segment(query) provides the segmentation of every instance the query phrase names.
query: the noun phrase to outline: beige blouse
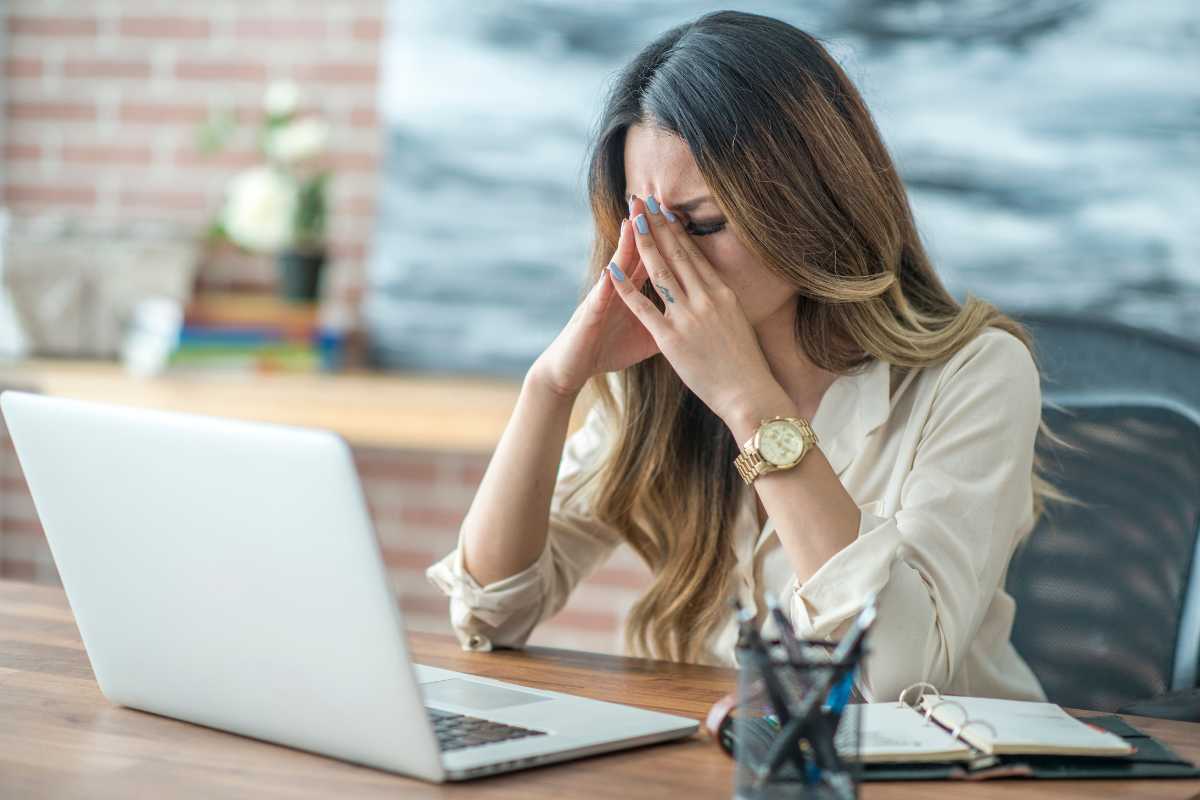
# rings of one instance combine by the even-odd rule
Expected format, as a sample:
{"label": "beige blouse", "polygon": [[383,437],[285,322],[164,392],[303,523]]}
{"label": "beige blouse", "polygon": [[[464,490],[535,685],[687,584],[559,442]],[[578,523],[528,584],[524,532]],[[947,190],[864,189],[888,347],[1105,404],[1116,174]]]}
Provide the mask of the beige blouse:
{"label": "beige blouse", "polygon": [[[1003,587],[1012,552],[1032,526],[1031,473],[1034,441],[1041,413],[1040,380],[1031,354],[1015,336],[990,327],[943,363],[911,371],[893,370],[877,359],[855,374],[839,376],[825,393],[811,422],[826,456],[862,512],[857,539],[836,554],[799,586],[770,519],[758,530],[756,490],[746,485],[736,523],[740,599],[765,621],[763,588],[776,595],[801,635],[815,639],[840,638],[869,592],[877,592],[878,612],[857,687],[867,701],[895,699],[906,685],[927,680],[944,693],[1044,701],[1042,686],[1009,641],[1015,605]],[[566,442],[551,506],[547,545],[537,561],[519,573],[483,587],[464,571],[461,545],[427,569],[427,577],[450,597],[450,621],[464,648],[488,650],[494,645],[522,647],[536,625],[562,608],[576,583],[596,569],[621,542],[617,531],[588,515],[589,488],[564,505],[565,491],[599,463],[612,434],[598,403]],[[707,647],[711,663],[735,666],[736,622],[732,616]]]}

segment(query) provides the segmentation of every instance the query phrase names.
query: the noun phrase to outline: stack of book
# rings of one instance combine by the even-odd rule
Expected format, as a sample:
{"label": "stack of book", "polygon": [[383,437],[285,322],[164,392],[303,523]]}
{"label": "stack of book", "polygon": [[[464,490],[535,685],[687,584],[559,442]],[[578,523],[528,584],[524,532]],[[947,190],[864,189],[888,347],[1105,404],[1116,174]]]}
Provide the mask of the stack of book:
{"label": "stack of book", "polygon": [[323,344],[316,302],[289,302],[269,292],[206,292],[196,294],[185,308],[177,345],[167,361],[170,368],[210,368],[254,372],[316,372],[324,367]]}

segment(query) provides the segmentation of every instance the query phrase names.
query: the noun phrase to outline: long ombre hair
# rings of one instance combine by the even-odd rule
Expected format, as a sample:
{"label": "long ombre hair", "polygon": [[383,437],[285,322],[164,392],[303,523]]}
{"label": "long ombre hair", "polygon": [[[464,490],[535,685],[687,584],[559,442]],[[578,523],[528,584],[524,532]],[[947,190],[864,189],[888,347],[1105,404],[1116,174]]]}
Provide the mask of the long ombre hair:
{"label": "long ombre hair", "polygon": [[[943,361],[989,325],[1004,329],[1031,346],[1026,330],[988,303],[970,297],[960,306],[936,275],[916,230],[906,191],[867,108],[850,79],[814,37],[781,20],[750,13],[719,10],[667,31],[642,50],[618,77],[608,97],[589,156],[588,188],[596,229],[587,287],[599,278],[617,244],[621,220],[627,215],[624,157],[625,135],[633,124],[647,124],[674,134],[686,143],[718,205],[762,263],[797,289],[796,343],[817,367],[844,375],[876,357],[892,365],[893,373]],[[626,646],[633,652],[681,661],[705,662],[708,639],[728,620],[735,564],[733,526],[744,485],[732,463],[740,450],[727,426],[686,386],[661,352],[621,372],[617,399],[603,373],[588,382],[611,419],[619,419],[614,444],[594,474],[593,514],[614,526],[653,572],[652,583],[630,611],[625,631]],[[1035,473],[1034,509],[1040,515],[1045,497],[1058,495]],[[662,311],[663,303],[648,281],[641,291]]]}

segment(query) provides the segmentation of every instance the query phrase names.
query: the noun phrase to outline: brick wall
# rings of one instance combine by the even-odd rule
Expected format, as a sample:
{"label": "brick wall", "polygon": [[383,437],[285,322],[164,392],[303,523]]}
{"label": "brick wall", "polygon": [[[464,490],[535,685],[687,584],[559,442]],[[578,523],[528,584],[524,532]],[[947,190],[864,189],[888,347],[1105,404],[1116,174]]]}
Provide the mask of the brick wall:
{"label": "brick wall", "polygon": [[[354,304],[362,288],[365,249],[372,223],[381,138],[376,112],[377,71],[385,0],[293,0],[175,2],[168,0],[5,0],[0,6],[5,28],[3,133],[0,175],[3,203],[18,217],[60,213],[94,223],[164,222],[199,231],[208,223],[229,177],[238,169],[258,161],[254,140],[266,85],[277,79],[293,80],[304,90],[306,109],[323,114],[333,127],[330,224],[334,267],[328,279],[331,295]],[[239,124],[226,152],[209,156],[197,151],[197,127],[215,111],[236,109]]]}
{"label": "brick wall", "polygon": [[[335,257],[330,292],[355,303],[363,283],[364,246],[370,236],[382,134],[376,115],[376,80],[385,0],[206,0],[200,3],[162,0],[3,0],[0,5],[5,37],[0,183],[3,201],[18,218],[64,214],[98,223],[164,222],[199,231],[209,221],[229,176],[257,159],[254,142],[264,90],[272,79],[292,79],[304,88],[310,110],[321,112],[333,124],[331,222]],[[424,580],[423,568],[451,548],[489,456],[359,450],[357,458],[377,530],[397,593],[413,628],[448,632],[447,600]],[[628,550],[621,550],[606,567],[578,588],[568,607],[534,634],[533,642],[600,651],[618,651],[619,622],[645,583],[646,570]],[[55,583],[58,579],[9,438],[0,432],[0,576]],[[239,111],[238,126],[229,149],[216,157],[201,154],[196,148],[196,127],[213,112],[233,106]]]}

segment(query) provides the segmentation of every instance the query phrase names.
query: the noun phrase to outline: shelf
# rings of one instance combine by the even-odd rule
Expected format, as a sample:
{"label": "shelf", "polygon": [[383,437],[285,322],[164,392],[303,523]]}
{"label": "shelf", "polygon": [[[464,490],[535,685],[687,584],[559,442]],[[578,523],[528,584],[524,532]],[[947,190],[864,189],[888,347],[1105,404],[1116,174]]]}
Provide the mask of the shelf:
{"label": "shelf", "polygon": [[[489,453],[495,448],[516,403],[521,383],[514,379],[367,371],[336,373],[249,375],[191,372],[143,378],[128,374],[114,361],[38,359],[0,364],[0,388],[25,388],[54,396],[334,430],[354,446]],[[580,425],[587,404],[576,402],[569,430],[573,431]]]}

